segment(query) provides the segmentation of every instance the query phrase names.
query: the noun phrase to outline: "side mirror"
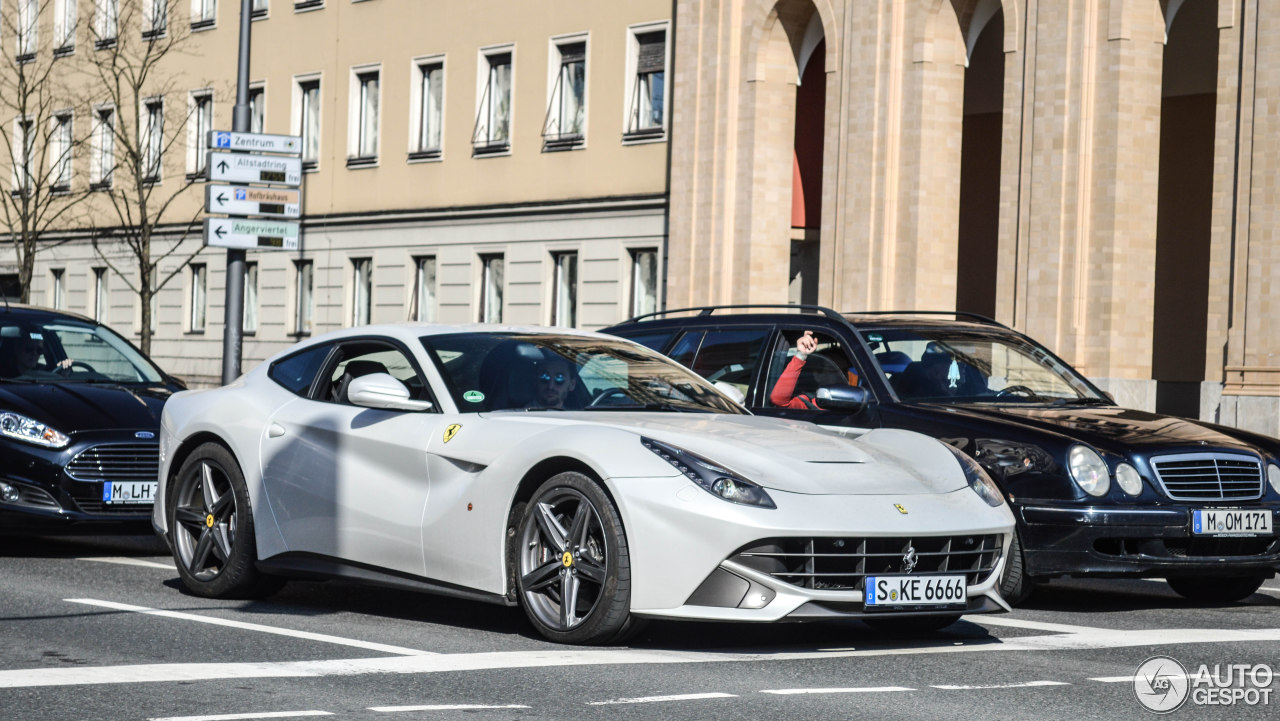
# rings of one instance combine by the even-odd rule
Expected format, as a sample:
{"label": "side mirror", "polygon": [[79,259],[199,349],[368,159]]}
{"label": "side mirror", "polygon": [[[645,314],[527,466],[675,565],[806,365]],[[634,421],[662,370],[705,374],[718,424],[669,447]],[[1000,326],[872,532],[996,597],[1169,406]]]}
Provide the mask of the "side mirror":
{"label": "side mirror", "polygon": [[352,404],[362,407],[391,410],[418,411],[430,410],[434,405],[430,402],[411,399],[409,391],[405,385],[387,373],[373,373],[352,379],[346,395]]}
{"label": "side mirror", "polygon": [[820,409],[827,410],[846,410],[852,413],[859,413],[866,409],[869,402],[869,395],[866,389],[850,386],[830,386],[817,389],[816,402]]}

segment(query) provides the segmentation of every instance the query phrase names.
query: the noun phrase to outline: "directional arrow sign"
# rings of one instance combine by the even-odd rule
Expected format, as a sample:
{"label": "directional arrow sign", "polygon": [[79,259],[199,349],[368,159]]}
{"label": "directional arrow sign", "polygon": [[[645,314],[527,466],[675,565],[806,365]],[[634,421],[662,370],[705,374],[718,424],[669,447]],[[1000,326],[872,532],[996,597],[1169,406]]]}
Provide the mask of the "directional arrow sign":
{"label": "directional arrow sign", "polygon": [[206,246],[248,249],[272,249],[297,250],[299,246],[299,223],[291,222],[229,218],[206,218],[204,225],[204,241]]}
{"label": "directional arrow sign", "polygon": [[262,183],[298,187],[301,183],[301,158],[210,151],[207,164],[208,174],[207,180],[237,183]]}
{"label": "directional arrow sign", "polygon": [[207,184],[205,195],[205,208],[207,212],[234,215],[253,215],[286,218],[298,218],[300,214],[300,194],[299,190]]}
{"label": "directional arrow sign", "polygon": [[209,131],[207,139],[208,147],[221,150],[228,150],[277,153],[296,155],[301,155],[301,136],[263,134],[223,131]]}

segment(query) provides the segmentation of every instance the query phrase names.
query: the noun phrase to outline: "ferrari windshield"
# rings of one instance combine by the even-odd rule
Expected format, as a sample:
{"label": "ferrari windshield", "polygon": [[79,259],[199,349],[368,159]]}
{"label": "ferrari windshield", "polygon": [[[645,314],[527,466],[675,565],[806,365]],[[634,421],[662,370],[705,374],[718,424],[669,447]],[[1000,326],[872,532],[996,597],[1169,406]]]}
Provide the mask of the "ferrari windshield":
{"label": "ferrari windshield", "polygon": [[898,328],[861,331],[875,359],[901,400],[961,404],[973,403],[1110,404],[1109,400],[1077,373],[1046,350],[1017,335],[973,329],[939,327],[935,328]]}
{"label": "ferrari windshield", "polygon": [[659,354],[624,340],[562,335],[490,333],[461,333],[421,337],[422,343],[439,368],[461,413],[506,410],[656,410],[725,413],[746,413],[700,377]]}
{"label": "ferrari windshield", "polygon": [[63,317],[29,317],[0,319],[0,378],[19,382],[52,383],[102,382],[109,383],[155,383],[163,380],[160,371],[128,342],[104,326]]}

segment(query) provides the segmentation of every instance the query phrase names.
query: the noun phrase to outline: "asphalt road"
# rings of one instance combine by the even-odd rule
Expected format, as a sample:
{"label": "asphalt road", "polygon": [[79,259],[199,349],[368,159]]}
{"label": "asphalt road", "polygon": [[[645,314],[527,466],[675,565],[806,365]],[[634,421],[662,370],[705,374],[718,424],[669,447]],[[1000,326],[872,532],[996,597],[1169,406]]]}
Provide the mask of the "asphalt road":
{"label": "asphalt road", "polygon": [[[1280,666],[1280,578],[1243,603],[1204,608],[1188,603],[1156,581],[1061,580],[1043,588],[1012,615],[971,616],[943,631],[913,639],[875,632],[858,622],[757,626],[656,622],[627,647],[583,649],[553,645],[535,636],[519,610],[341,583],[296,582],[264,601],[213,601],[185,595],[162,544],[152,538],[0,539],[0,717],[3,721],[303,718],[362,719],[880,719],[1156,719],[1136,697],[1134,677],[1164,679],[1189,693],[1168,719],[1274,719],[1280,717]],[[1194,678],[1188,680],[1167,660],[1139,669],[1152,656],[1168,656]],[[1234,705],[1203,704],[1226,698]]]}

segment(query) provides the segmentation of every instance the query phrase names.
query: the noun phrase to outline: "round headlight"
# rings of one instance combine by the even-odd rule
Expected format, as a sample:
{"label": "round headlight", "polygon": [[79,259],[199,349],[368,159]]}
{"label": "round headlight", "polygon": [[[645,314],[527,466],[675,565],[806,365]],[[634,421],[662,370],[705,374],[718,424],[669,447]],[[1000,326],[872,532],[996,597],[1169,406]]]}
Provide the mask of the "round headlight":
{"label": "round headlight", "polygon": [[1075,445],[1069,453],[1069,467],[1072,478],[1079,487],[1088,494],[1094,496],[1102,496],[1106,494],[1110,485],[1110,479],[1107,467],[1102,458],[1092,449],[1082,445]]}
{"label": "round headlight", "polygon": [[1133,496],[1139,495],[1142,491],[1142,480],[1136,469],[1131,465],[1127,463],[1120,463],[1116,470],[1116,480],[1121,489],[1127,494]]}
{"label": "round headlight", "polygon": [[1278,493],[1280,493],[1280,466],[1273,464],[1268,464],[1268,479],[1273,489]]}

